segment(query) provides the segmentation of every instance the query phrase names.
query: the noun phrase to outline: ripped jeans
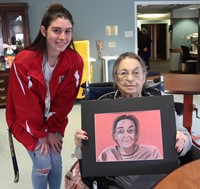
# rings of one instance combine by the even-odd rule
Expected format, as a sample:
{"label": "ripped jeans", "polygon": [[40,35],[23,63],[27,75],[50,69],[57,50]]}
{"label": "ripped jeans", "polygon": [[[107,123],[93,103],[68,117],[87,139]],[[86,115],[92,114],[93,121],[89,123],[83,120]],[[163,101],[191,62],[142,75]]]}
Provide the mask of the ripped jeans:
{"label": "ripped jeans", "polygon": [[[58,151],[55,155],[52,149],[50,150],[50,154],[45,158],[42,154],[42,156],[39,155],[40,151],[40,148],[39,150],[32,152],[33,151],[28,151],[33,163],[32,174],[32,180],[33,188],[36,189],[47,189],[47,185],[49,185],[49,189],[60,189],[61,185],[62,173],[62,162],[61,153],[58,153]],[[39,173],[39,171],[43,171],[43,173]],[[45,174],[44,172],[45,170]]]}

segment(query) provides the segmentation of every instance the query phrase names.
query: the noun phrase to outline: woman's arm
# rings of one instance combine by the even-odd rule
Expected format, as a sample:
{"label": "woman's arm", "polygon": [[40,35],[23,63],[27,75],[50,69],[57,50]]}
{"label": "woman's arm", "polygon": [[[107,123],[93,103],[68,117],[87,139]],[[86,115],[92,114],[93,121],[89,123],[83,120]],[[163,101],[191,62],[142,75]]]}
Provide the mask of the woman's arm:
{"label": "woman's arm", "polygon": [[176,143],[175,147],[177,151],[179,154],[179,156],[183,156],[191,149],[192,143],[192,139],[190,134],[185,127],[183,127],[182,121],[182,117],[181,117],[176,114],[176,126],[177,130],[176,139]]}

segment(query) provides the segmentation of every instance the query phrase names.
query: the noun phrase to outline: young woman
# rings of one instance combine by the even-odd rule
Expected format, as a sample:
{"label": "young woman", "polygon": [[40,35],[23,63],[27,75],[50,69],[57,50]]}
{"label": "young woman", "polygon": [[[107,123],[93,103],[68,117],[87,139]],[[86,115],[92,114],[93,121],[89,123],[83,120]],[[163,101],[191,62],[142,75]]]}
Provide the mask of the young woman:
{"label": "young woman", "polygon": [[32,44],[17,55],[10,71],[9,91],[8,91],[6,111],[6,118],[9,129],[17,140],[25,146],[33,162],[32,177],[33,189],[47,189],[48,184],[50,189],[60,189],[62,174],[62,161],[61,157],[62,141],[62,137],[64,137],[64,132],[68,122],[68,115],[76,99],[82,77],[83,61],[79,54],[70,47],[73,46],[72,34],[73,30],[73,19],[69,11],[60,4],[52,4],[48,8],[43,17],[39,32],[36,38]]}

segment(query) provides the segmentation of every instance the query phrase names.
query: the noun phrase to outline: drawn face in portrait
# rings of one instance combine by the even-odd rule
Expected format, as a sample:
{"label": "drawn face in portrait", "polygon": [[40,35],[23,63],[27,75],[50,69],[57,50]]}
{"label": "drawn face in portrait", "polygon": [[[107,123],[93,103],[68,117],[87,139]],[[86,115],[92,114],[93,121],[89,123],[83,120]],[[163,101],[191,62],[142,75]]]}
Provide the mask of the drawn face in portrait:
{"label": "drawn face in portrait", "polygon": [[132,146],[136,143],[138,136],[135,124],[129,119],[122,119],[124,120],[120,120],[116,126],[116,128],[114,134],[114,138],[116,142],[117,142],[120,147],[124,148],[128,148]]}

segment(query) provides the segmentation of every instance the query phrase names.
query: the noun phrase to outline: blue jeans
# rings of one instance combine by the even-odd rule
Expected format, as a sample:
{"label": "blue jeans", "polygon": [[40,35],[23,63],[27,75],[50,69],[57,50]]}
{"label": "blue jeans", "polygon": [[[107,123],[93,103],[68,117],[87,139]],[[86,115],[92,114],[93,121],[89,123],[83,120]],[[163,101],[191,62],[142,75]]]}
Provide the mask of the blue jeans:
{"label": "blue jeans", "polygon": [[[45,155],[40,156],[39,154],[40,152],[40,148],[39,150],[32,152],[33,151],[28,151],[33,163],[32,174],[32,180],[33,188],[36,189],[47,189],[47,185],[49,185],[49,189],[60,189],[61,185],[62,173],[62,162],[61,153],[57,152],[55,155],[52,149],[50,150],[50,154],[46,157],[43,156]],[[39,170],[48,170],[49,172],[45,174],[39,173]]]}

